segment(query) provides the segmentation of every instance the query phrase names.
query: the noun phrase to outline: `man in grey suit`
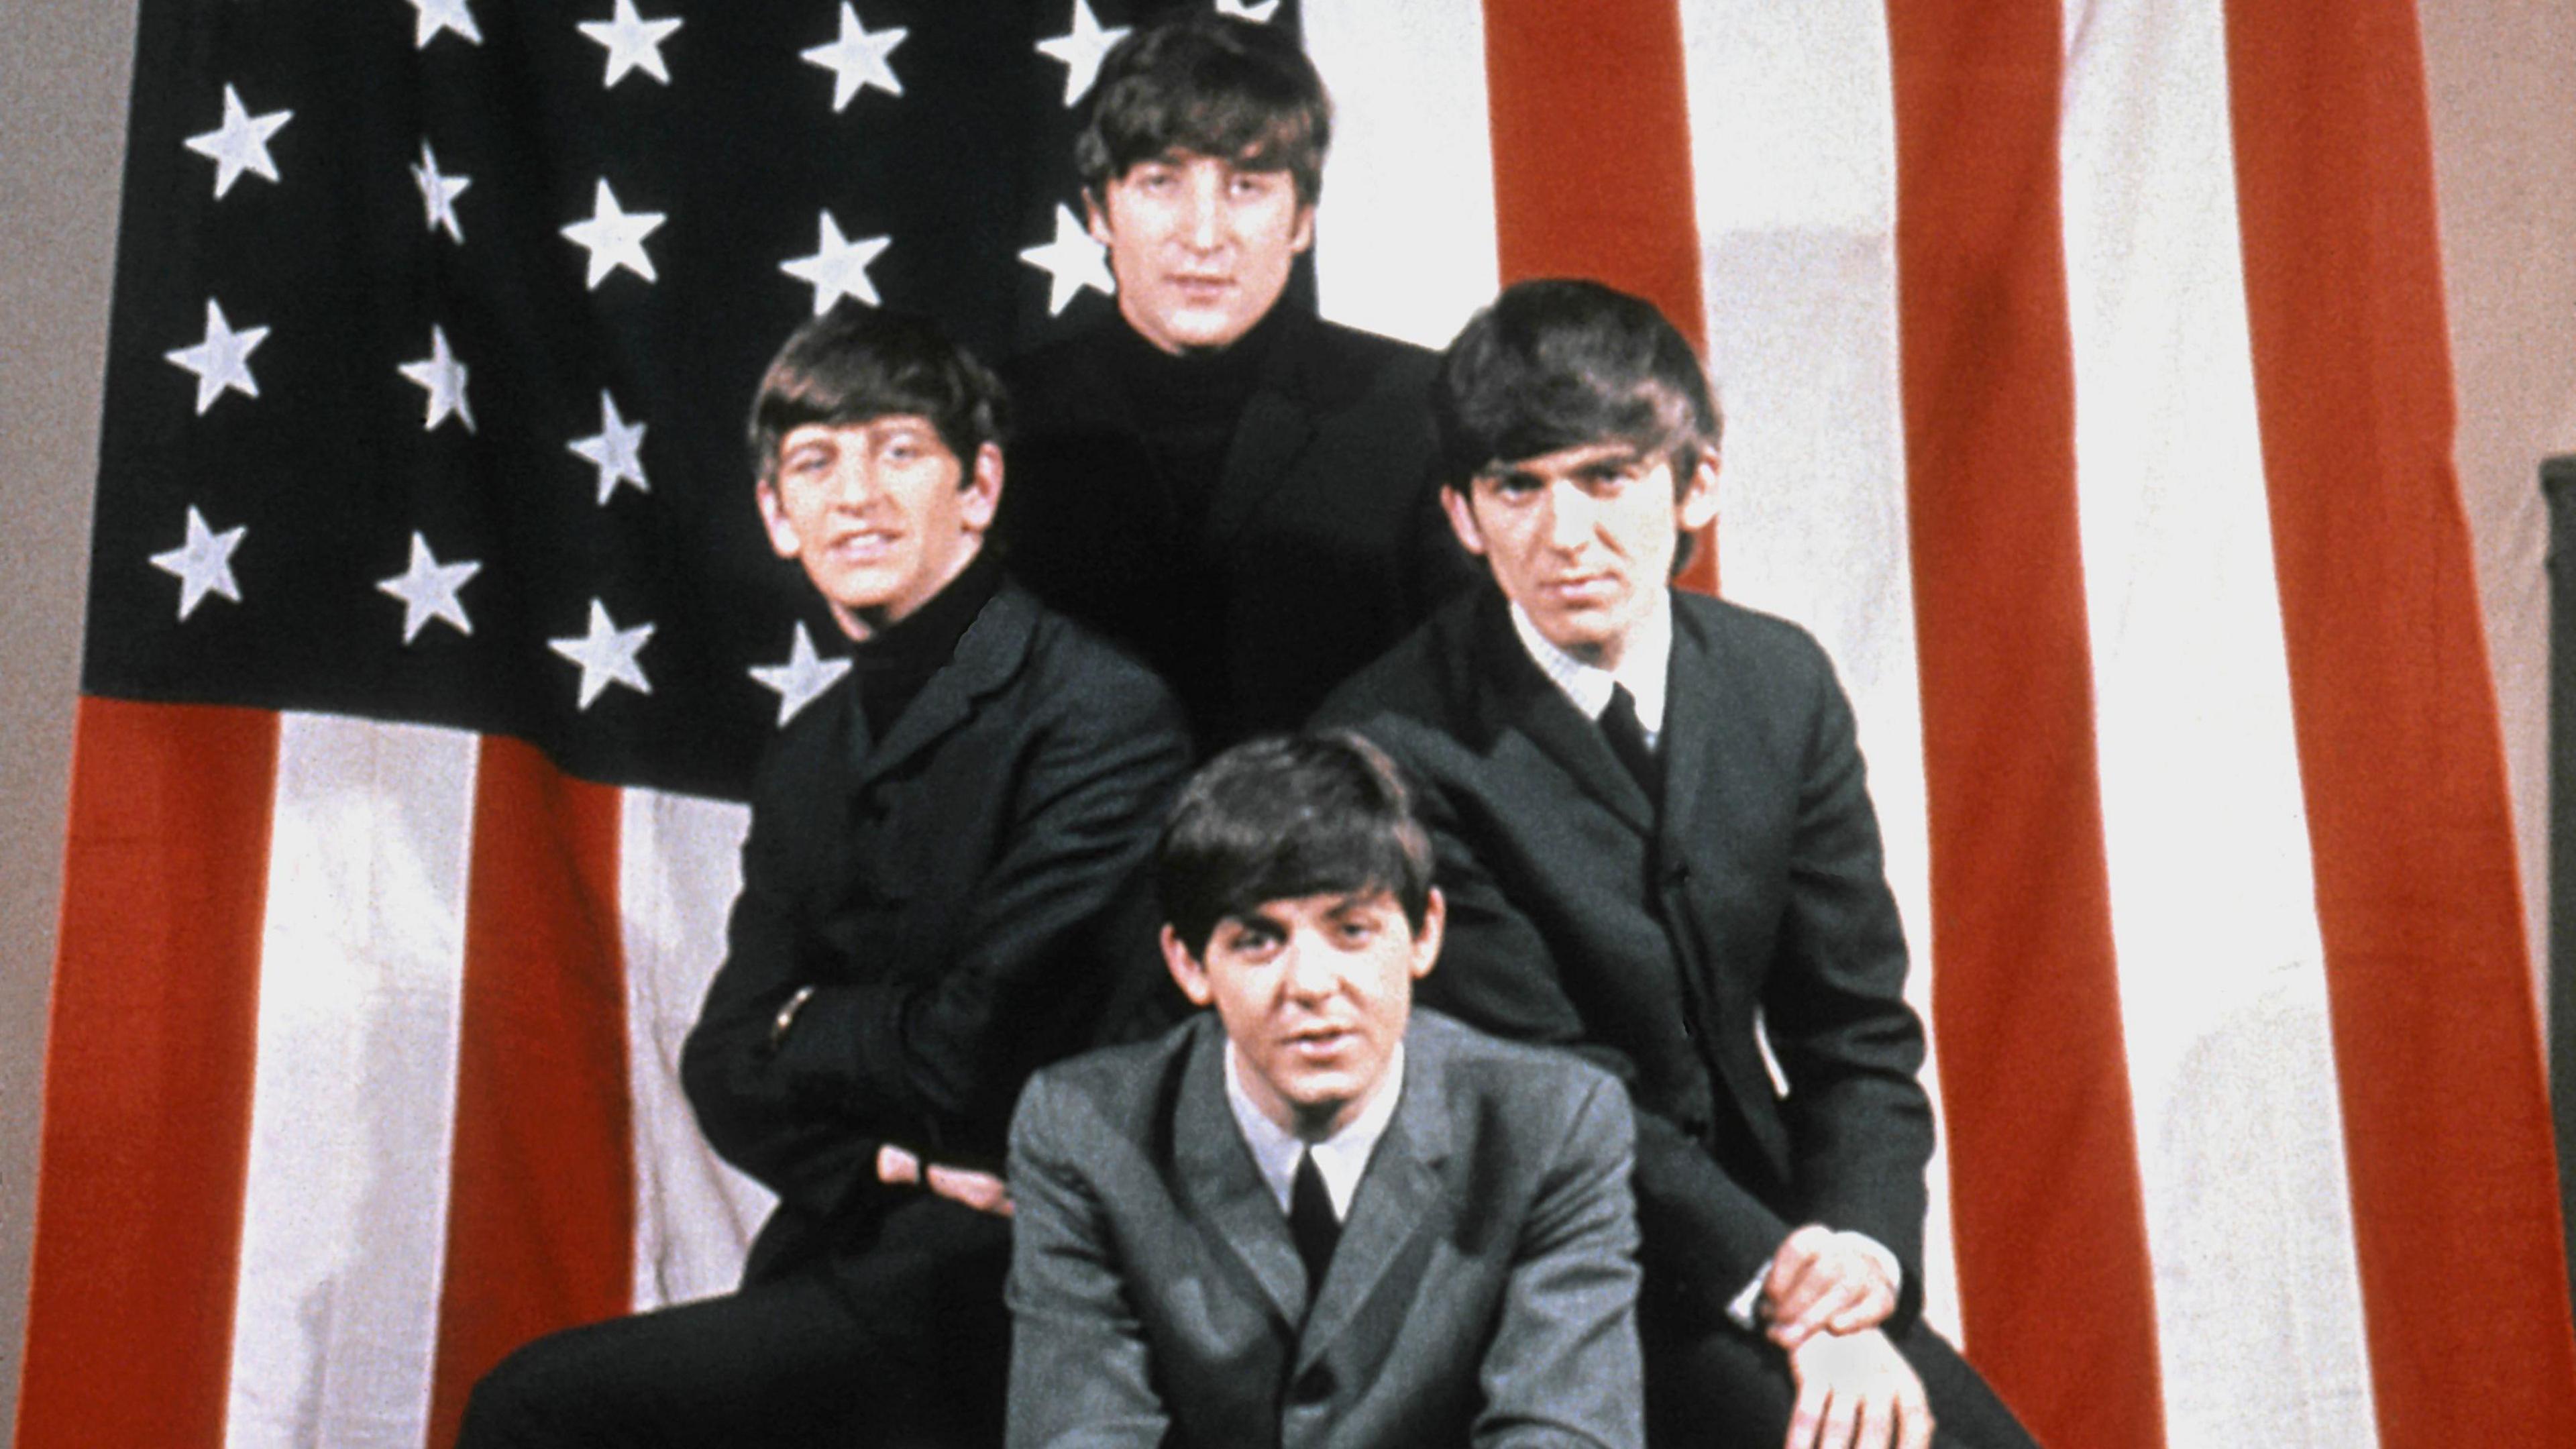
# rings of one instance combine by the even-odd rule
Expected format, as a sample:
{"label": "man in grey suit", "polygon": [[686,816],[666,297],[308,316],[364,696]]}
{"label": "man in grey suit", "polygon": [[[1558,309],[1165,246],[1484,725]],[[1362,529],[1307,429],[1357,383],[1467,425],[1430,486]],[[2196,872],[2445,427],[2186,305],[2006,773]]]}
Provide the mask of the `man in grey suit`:
{"label": "man in grey suit", "polygon": [[1908,960],[1847,702],[1820,647],[1793,624],[1668,587],[1684,538],[1714,514],[1719,419],[1697,358],[1653,305],[1590,282],[1536,281],[1511,286],[1451,344],[1433,391],[1446,512],[1464,546],[1487,560],[1494,583],[1456,601],[1338,692],[1323,714],[1378,741],[1418,779],[1450,907],[1449,961],[1424,998],[1497,1035],[1575,1048],[1623,1077],[1635,1107],[1649,1431],[1657,1445],[1923,1449],[1938,1418],[1943,1445],[2027,1445],[2009,1410],[1918,1316],[1931,1116],[1918,1074],[1925,1036],[1903,993]]}
{"label": "man in grey suit", "polygon": [[1219,756],[1185,788],[1158,850],[1166,965],[1201,1013],[1156,1041],[1080,1057],[1033,1078],[1012,1121],[1008,1177],[1017,1212],[1008,1298],[1014,1321],[1009,1443],[1256,1448],[1267,1446],[1636,1446],[1641,1440],[1630,1112],[1615,1081],[1571,1056],[1495,1041],[1409,1003],[1439,952],[1445,907],[1431,884],[1432,848],[1392,762],[1356,736],[1257,739]]}

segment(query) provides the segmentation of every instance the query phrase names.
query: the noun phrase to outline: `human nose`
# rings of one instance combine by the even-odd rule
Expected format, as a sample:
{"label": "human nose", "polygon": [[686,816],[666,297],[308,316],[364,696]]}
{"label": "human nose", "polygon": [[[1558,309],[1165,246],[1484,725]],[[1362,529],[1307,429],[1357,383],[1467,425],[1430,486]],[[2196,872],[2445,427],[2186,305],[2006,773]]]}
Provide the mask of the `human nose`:
{"label": "human nose", "polygon": [[838,459],[830,475],[830,497],[836,507],[850,511],[858,511],[865,508],[876,492],[875,471],[870,461],[862,454],[853,452]]}
{"label": "human nose", "polygon": [[1569,481],[1559,481],[1549,486],[1542,504],[1545,515],[1542,522],[1545,535],[1551,547],[1564,551],[1578,550],[1589,540],[1596,524],[1592,499],[1582,488]]}
{"label": "human nose", "polygon": [[1183,228],[1185,238],[1190,246],[1199,251],[1212,251],[1221,244],[1225,219],[1224,211],[1223,178],[1206,174],[1192,176],[1185,190]]}
{"label": "human nose", "polygon": [[1336,954],[1307,932],[1300,932],[1289,940],[1283,975],[1284,989],[1291,998],[1302,1003],[1316,1003],[1329,998],[1339,989],[1342,975]]}

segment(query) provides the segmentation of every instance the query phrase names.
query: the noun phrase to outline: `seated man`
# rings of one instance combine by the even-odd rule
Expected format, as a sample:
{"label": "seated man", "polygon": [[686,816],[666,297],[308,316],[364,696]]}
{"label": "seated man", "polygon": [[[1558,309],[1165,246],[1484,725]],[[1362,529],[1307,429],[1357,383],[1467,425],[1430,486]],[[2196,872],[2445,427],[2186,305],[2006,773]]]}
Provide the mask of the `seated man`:
{"label": "seated man", "polygon": [[993,1444],[999,1440],[1008,1326],[1000,1295],[1010,1244],[998,1166],[1009,1109],[1030,1069],[1078,1043],[1109,974],[1101,917],[1140,871],[1191,751],[1175,700],[1149,672],[1042,606],[1004,576],[982,543],[1002,485],[1006,399],[993,375],[922,320],[844,306],[794,332],[764,378],[750,419],[758,504],[776,553],[797,560],[855,649],[849,680],[799,715],[776,739],[757,779],[727,952],[683,1053],[682,1078],[703,1130],[720,1153],[778,1194],[735,1294],[552,1335],[522,1349],[476,1386],[465,1420],[463,1445]]}
{"label": "seated man", "polygon": [[1009,1298],[1014,1317],[1010,1444],[1250,1449],[1287,1444],[1378,1449],[1521,1445],[1635,1446],[1641,1439],[1629,1113],[1615,1081],[1572,1057],[1502,1043],[1410,1006],[1411,988],[1438,956],[1444,917],[1429,844],[1391,762],[1356,736],[1256,739],[1214,760],[1185,789],[1160,846],[1164,958],[1190,1000],[1213,1007],[1155,1041],[1078,1058],[1034,1077],[1012,1124],[1009,1178],[1018,1213]]}
{"label": "seated man", "polygon": [[[1948,1445],[2022,1446],[2028,1437],[1976,1374],[1918,1320],[1931,1113],[1917,1076],[1925,1038],[1902,993],[1908,962],[1846,700],[1817,644],[1792,624],[1669,588],[1683,536],[1713,515],[1719,419],[1691,348],[1650,304],[1585,281],[1515,284],[1470,323],[1444,356],[1433,398],[1449,522],[1493,577],[1341,689],[1323,713],[1374,738],[1416,775],[1452,913],[1447,965],[1424,998],[1498,1035],[1575,1047],[1623,1076],[1635,1107],[1649,1433],[1658,1445],[1770,1445],[1927,1443],[1935,1416]],[[1765,1036],[1787,1081],[1777,1091],[1762,1052]]]}
{"label": "seated man", "polygon": [[1441,598],[1475,580],[1430,496],[1426,350],[1323,321],[1288,291],[1294,260],[1311,245],[1332,117],[1321,79],[1286,29],[1210,14],[1203,7],[1132,32],[1102,62],[1075,148],[1091,235],[1106,246],[1117,293],[1114,314],[1005,368],[1021,415],[1012,494],[998,526],[1015,569],[1043,599],[1135,648],[1176,686],[1204,748],[1299,725],[1335,684],[1398,640]]}

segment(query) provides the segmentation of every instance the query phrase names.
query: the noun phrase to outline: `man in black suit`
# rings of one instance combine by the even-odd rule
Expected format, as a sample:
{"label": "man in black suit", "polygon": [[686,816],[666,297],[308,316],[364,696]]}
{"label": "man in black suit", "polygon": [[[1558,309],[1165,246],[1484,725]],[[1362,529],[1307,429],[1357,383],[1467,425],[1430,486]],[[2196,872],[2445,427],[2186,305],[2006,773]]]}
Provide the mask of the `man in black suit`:
{"label": "man in black suit", "polygon": [[476,1386],[465,1420],[464,1445],[990,1444],[999,1441],[1008,1325],[999,1294],[1010,1248],[1000,1161],[1010,1107],[1030,1070],[1080,1043],[1111,974],[1115,910],[1151,849],[1162,806],[1191,758],[1177,703],[1152,675],[1007,580],[982,543],[1003,484],[1004,392],[991,373],[921,320],[846,306],[797,329],[765,376],[751,420],[758,503],[775,552],[799,562],[854,649],[849,680],[807,708],[776,740],[757,780],[727,952],[682,1055],[683,1085],[717,1151],[778,1195],[735,1294],[563,1332],[524,1347]]}
{"label": "man in black suit", "polygon": [[1431,501],[1426,389],[1433,358],[1419,348],[1325,322],[1297,301],[1282,302],[1296,257],[1310,247],[1331,115],[1321,80],[1290,36],[1269,26],[1200,12],[1137,30],[1105,57],[1075,151],[1091,234],[1106,246],[1117,287],[1115,315],[1005,369],[1021,411],[1011,495],[997,529],[1016,571],[1048,602],[1134,647],[1177,688],[1205,748],[1299,724],[1336,682],[1396,641],[1447,594],[1474,579]]}
{"label": "man in black suit", "polygon": [[1324,717],[1357,725],[1421,777],[1452,918],[1447,968],[1425,986],[1425,1001],[1502,1035],[1575,1047],[1623,1076],[1636,1108],[1649,1435],[1659,1445],[1927,1444],[1937,1415],[1944,1444],[2022,1446],[2028,1437],[1972,1369],[1918,1319],[1931,1112],[1918,1081],[1924,1034],[1902,995],[1907,961],[1847,702],[1821,649],[1791,624],[1668,587],[1685,536],[1713,516],[1719,421],[1696,357],[1652,305],[1589,282],[1516,284],[1469,324],[1444,356],[1434,396],[1447,513],[1463,545],[1487,560],[1495,585],[1458,600],[1335,696]]}
{"label": "man in black suit", "polygon": [[1009,1442],[1016,1448],[1447,1449],[1555,1446],[1630,1449],[1642,1442],[1629,1110],[1615,1080],[1571,1056],[1496,1040],[1411,1006],[1412,987],[1437,961],[1443,918],[1430,844],[1392,762],[1356,735],[1256,739],[1217,757],[1185,789],[1160,846],[1164,957],[1177,983],[1204,1011],[1158,1040],[1061,1063],[1033,1078],[1013,1123],[1009,1177],[1018,1210],[1010,1299],[1015,1321]]}

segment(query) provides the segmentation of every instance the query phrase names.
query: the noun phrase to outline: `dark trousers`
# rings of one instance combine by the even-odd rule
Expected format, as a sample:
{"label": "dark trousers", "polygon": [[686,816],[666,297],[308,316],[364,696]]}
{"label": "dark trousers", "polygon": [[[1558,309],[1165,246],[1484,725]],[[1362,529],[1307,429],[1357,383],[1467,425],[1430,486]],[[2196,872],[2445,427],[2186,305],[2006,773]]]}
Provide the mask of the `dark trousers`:
{"label": "dark trousers", "polygon": [[[1784,1442],[1797,1397],[1787,1355],[1763,1338],[1730,1327],[1695,1332],[1649,1314],[1642,1320],[1646,1374],[1647,1442],[1652,1449],[1775,1449]],[[1934,1331],[1918,1324],[1890,1339],[1923,1382],[1935,1422],[1934,1449],[2036,1449],[2035,1441],[1983,1379]]]}
{"label": "dark trousers", "polygon": [[986,1449],[1001,1444],[1009,1327],[1000,1292],[1010,1253],[1007,1222],[926,1196],[888,1214],[868,1247],[719,1297],[554,1333],[521,1347],[475,1386],[466,1411],[458,1449],[682,1449],[825,1445],[911,1449]]}

